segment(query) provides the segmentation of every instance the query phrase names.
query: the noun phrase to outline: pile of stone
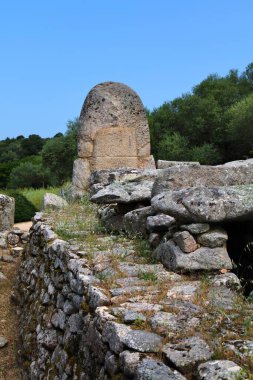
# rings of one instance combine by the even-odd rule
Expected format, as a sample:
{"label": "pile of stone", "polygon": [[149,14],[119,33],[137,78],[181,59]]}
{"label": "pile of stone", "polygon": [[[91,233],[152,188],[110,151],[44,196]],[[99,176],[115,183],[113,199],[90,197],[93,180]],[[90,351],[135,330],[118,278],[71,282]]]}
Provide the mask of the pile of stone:
{"label": "pile of stone", "polygon": [[103,171],[94,173],[91,178],[91,201],[104,205],[99,212],[104,225],[109,229],[126,231],[130,235],[140,235],[148,238],[152,246],[156,248],[155,255],[168,269],[179,272],[206,270],[210,271],[223,269],[232,270],[232,264],[227,252],[226,245],[228,237],[227,233],[223,226],[229,223],[253,220],[253,164],[252,160],[241,161],[218,166],[204,166],[194,163],[183,164],[179,163],[166,169],[148,170],[138,170],[120,169],[112,171]]}

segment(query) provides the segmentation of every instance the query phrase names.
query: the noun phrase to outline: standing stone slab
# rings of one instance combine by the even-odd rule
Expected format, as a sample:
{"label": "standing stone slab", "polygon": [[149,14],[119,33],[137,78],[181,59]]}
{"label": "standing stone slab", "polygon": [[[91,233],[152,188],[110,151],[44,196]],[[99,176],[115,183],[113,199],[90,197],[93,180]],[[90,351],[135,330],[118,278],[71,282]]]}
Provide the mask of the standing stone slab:
{"label": "standing stone slab", "polygon": [[0,195],[0,231],[10,230],[13,226],[14,222],[15,204],[15,202],[14,198],[1,194]]}
{"label": "standing stone slab", "polygon": [[[97,85],[90,91],[83,105],[80,116],[80,127],[78,135],[78,165],[74,163],[73,183],[74,187],[79,186],[84,186],[82,190],[88,187],[88,178],[90,173],[96,170],[119,168],[123,167],[134,168],[155,168],[154,160],[150,153],[150,140],[148,124],[144,107],[138,95],[130,88],[124,84],[113,82],[106,82]],[[84,172],[80,169],[84,167]]]}

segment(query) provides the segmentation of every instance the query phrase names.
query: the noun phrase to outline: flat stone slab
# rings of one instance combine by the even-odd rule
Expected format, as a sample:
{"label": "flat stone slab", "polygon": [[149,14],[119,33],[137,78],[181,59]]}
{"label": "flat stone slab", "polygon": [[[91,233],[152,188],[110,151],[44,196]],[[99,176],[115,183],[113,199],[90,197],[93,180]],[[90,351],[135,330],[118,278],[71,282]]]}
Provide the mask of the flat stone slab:
{"label": "flat stone slab", "polygon": [[180,248],[175,244],[173,240],[169,240],[168,242],[162,243],[158,246],[154,252],[155,257],[159,260],[170,270],[177,272],[183,272],[198,271],[202,270],[209,271],[224,269],[232,269],[232,264],[227,252],[225,248],[223,247],[214,248],[202,247],[191,253],[186,254],[180,250]]}
{"label": "flat stone slab", "polygon": [[123,338],[123,342],[128,348],[136,350],[140,352],[158,352],[161,346],[162,342],[162,338],[158,335],[157,334],[142,330],[130,330]]}
{"label": "flat stone slab", "polygon": [[237,379],[236,375],[238,376],[242,370],[242,368],[232,361],[226,360],[213,360],[199,365],[198,370],[198,379],[201,380],[228,380]]}
{"label": "flat stone slab", "polygon": [[148,216],[147,219],[147,229],[152,232],[154,232],[167,231],[170,226],[176,223],[175,219],[165,214],[158,214],[154,216]]}
{"label": "flat stone slab", "polygon": [[116,353],[121,353],[126,345],[128,348],[136,350],[140,352],[156,352],[161,348],[162,339],[159,335],[147,331],[139,330],[131,330],[131,328],[125,325],[110,321],[106,323],[102,336],[104,341],[109,343],[110,349]]}
{"label": "flat stone slab", "polygon": [[187,374],[191,372],[201,363],[211,359],[212,353],[207,343],[202,339],[198,337],[189,337],[191,338],[184,339],[175,344],[167,344],[163,347],[162,351],[165,355],[168,361],[176,368],[182,373]]}
{"label": "flat stone slab", "polygon": [[220,274],[210,277],[210,279],[212,286],[216,286],[221,287],[219,286],[224,286],[233,290],[240,290],[242,287],[239,279],[234,273],[228,272],[229,273]]}
{"label": "flat stone slab", "polygon": [[145,181],[141,183],[132,182],[124,184],[117,182],[115,182],[98,191],[90,198],[92,202],[105,204],[116,203],[130,203],[140,201],[146,201],[151,199],[151,192],[153,185],[153,181]]}
{"label": "flat stone slab", "polygon": [[102,186],[106,186],[115,182],[119,182],[123,183],[128,182],[141,182],[145,180],[153,181],[154,182],[158,175],[159,170],[155,169],[148,169],[126,168],[120,168],[116,169],[108,169],[98,170],[91,173],[90,178],[90,185],[92,186],[95,184],[101,184]]}
{"label": "flat stone slab", "polygon": [[185,331],[199,325],[199,318],[193,317],[184,313],[183,315],[179,314],[172,313],[168,312],[160,311],[155,313],[153,317],[150,318],[150,322],[153,329],[159,331],[159,333],[168,335],[173,335],[183,330]]}
{"label": "flat stone slab", "polygon": [[206,187],[194,187],[187,189],[165,192],[154,197],[151,202],[153,209],[158,213],[165,213],[184,223],[199,222],[211,222],[215,223],[220,222],[227,222],[252,220],[253,216],[253,184],[246,185],[208,188]]}
{"label": "flat stone slab", "polygon": [[174,286],[168,290],[167,295],[168,298],[180,299],[190,301],[196,296],[196,292],[199,290],[200,286],[200,281],[188,281],[190,282],[185,282]]}
{"label": "flat stone slab", "polygon": [[253,183],[253,162],[245,162],[235,165],[226,165],[212,166],[202,165],[176,166],[166,169],[160,171],[152,189],[152,197],[165,191],[172,190],[187,189],[193,187],[213,188],[218,187],[251,184]]}
{"label": "flat stone slab", "polygon": [[150,358],[146,359],[143,359],[141,363],[138,365],[135,377],[136,380],[186,380],[186,378],[177,371],[170,368],[163,363]]}
{"label": "flat stone slab", "polygon": [[201,234],[210,230],[210,225],[206,223],[193,223],[191,224],[181,225],[180,228],[181,230],[185,230],[189,232],[194,235]]}

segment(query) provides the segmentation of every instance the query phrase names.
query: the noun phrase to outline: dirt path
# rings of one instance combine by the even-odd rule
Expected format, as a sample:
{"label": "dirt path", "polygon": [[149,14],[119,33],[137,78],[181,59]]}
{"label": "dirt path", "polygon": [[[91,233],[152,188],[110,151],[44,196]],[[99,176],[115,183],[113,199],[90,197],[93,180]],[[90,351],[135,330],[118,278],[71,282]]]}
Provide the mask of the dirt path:
{"label": "dirt path", "polygon": [[[4,347],[0,348],[0,380],[21,380],[20,368],[17,362],[18,342],[18,319],[16,313],[15,307],[10,299],[11,292],[16,278],[18,263],[17,258],[16,261],[12,263],[0,261],[0,270],[8,279],[4,281],[0,281],[0,336],[2,336],[8,340],[8,344]],[[33,223],[29,221],[29,222],[18,223],[13,226],[24,231],[28,231]]]}
{"label": "dirt path", "polygon": [[28,222],[23,222],[14,224],[14,227],[18,228],[24,231],[28,232],[31,226],[32,226],[32,222],[30,221],[26,221]]}
{"label": "dirt path", "polygon": [[10,300],[10,297],[14,280],[15,280],[17,268],[17,263],[12,263],[0,262],[0,270],[8,279],[0,283],[0,336],[5,337],[8,341],[8,345],[0,349],[0,380],[20,380],[21,378],[20,373],[17,362],[18,338],[17,334],[18,328],[17,317],[15,311],[15,307]]}

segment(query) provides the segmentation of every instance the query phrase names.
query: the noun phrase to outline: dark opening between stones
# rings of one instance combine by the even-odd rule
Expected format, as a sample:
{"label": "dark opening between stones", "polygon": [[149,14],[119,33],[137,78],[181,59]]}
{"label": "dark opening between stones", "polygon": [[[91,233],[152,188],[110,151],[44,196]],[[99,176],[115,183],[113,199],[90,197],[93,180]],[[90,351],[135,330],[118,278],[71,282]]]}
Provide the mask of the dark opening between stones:
{"label": "dark opening between stones", "polygon": [[239,278],[243,287],[245,295],[248,296],[253,289],[253,221],[246,222],[228,223],[223,226],[228,234],[227,250],[230,257],[233,262],[233,271]]}

